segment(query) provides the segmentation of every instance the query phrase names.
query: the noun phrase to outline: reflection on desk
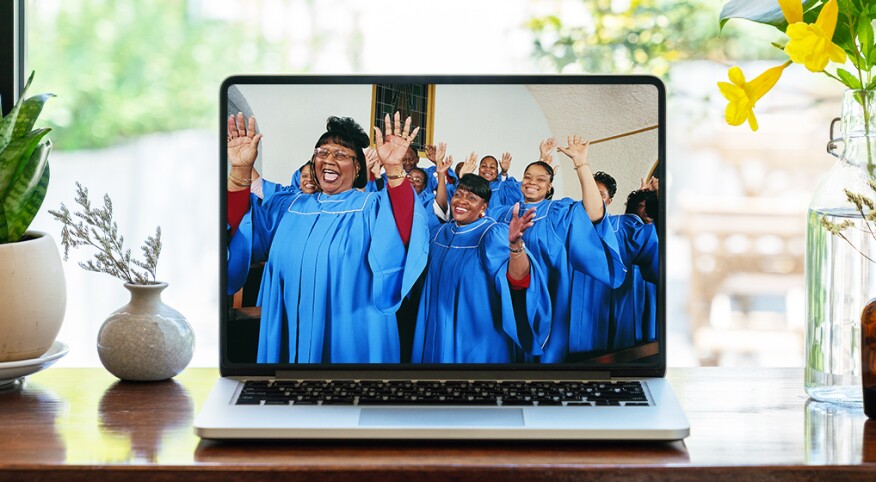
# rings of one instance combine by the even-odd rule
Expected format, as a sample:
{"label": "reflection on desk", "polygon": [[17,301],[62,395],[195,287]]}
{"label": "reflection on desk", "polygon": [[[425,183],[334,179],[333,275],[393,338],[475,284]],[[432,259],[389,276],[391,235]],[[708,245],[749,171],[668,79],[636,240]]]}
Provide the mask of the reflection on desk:
{"label": "reflection on desk", "polygon": [[861,408],[849,407],[821,402],[810,399],[805,404],[806,447],[807,463],[818,464],[847,464],[860,462],[863,453],[864,439],[861,435],[867,418],[863,414]]}
{"label": "reflection on desk", "polygon": [[219,373],[213,369],[189,369],[172,381],[153,383],[119,382],[104,370],[53,368],[28,379],[24,385],[0,393],[0,417],[4,428],[0,443],[0,479],[91,480],[97,468],[103,480],[159,480],[184,477],[189,482],[204,480],[276,480],[282,478],[311,481],[340,479],[377,480],[517,479],[522,480],[726,480],[735,482],[760,479],[805,480],[876,480],[876,422],[867,422],[861,409],[848,409],[808,401],[802,389],[801,369],[762,369],[752,370],[707,368],[670,370],[669,377],[691,421],[691,436],[683,442],[668,443],[371,441],[302,441],[224,442],[202,441],[192,432],[191,422]]}

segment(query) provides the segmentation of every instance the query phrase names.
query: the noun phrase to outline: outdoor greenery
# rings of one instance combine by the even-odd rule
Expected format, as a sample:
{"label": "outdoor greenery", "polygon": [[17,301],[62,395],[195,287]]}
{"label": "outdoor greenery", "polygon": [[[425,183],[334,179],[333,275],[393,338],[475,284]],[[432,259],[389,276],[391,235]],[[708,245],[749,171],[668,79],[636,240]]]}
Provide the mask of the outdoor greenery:
{"label": "outdoor greenery", "polygon": [[[238,19],[213,18],[202,13],[211,3],[174,0],[155,0],[133,2],[109,0],[47,1],[29,0],[28,5],[28,64],[41,73],[34,88],[62,94],[46,117],[49,126],[54,127],[53,141],[59,150],[71,150],[103,147],[149,133],[193,129],[213,129],[218,115],[216,109],[219,87],[223,79],[232,73],[277,72],[291,69],[281,53],[287,49],[282,40],[269,42],[259,29],[250,28]],[[246,3],[247,13],[258,14],[258,4]]]}
{"label": "outdoor greenery", "polygon": [[[268,11],[266,0],[252,0],[236,3],[201,0],[153,0],[138,2],[107,0],[28,0],[28,65],[41,72],[34,88],[62,94],[44,118],[52,129],[55,147],[64,151],[105,147],[149,133],[215,128],[218,88],[223,79],[234,73],[307,72],[326,41],[317,30],[308,41],[306,59],[290,60],[289,51],[302,48],[300,40],[294,45],[287,33],[266,32],[258,24]],[[650,73],[667,79],[673,62],[703,58],[715,60],[754,58],[763,59],[780,58],[781,52],[769,45],[779,36],[762,25],[729,25],[720,32],[714,21],[721,7],[721,0],[543,0],[537,3],[553,14],[533,17],[526,27],[533,33],[533,52],[541,70],[598,73]],[[288,1],[278,3],[315,12],[315,0]],[[354,28],[349,33],[351,43],[362,42]],[[357,46],[348,60],[355,66],[359,61]],[[578,8],[574,15],[566,15],[563,9],[570,4]],[[753,36],[763,42],[742,42],[741,38]]]}
{"label": "outdoor greenery", "polygon": [[[779,58],[779,54],[768,43],[778,36],[766,29],[728,27],[721,32],[714,21],[722,7],[719,0],[577,0],[588,16],[574,15],[578,23],[571,23],[572,16],[565,17],[557,14],[533,18],[528,25],[535,35],[535,54],[544,69],[558,71],[579,71],[587,73],[649,73],[666,79],[674,62],[692,59],[708,59],[723,61],[728,58]],[[765,46],[740,40],[753,36],[766,38]],[[557,6],[569,2],[556,1]]]}

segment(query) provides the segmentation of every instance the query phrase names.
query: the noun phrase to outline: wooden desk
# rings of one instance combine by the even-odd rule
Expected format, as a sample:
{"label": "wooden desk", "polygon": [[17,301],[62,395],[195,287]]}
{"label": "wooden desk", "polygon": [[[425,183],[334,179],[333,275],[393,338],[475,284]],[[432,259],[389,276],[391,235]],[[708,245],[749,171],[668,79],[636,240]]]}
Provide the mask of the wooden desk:
{"label": "wooden desk", "polygon": [[222,443],[202,441],[193,434],[191,423],[219,372],[214,369],[188,369],[174,381],[155,383],[120,383],[103,369],[52,369],[28,378],[23,387],[0,392],[0,480],[128,481],[307,480],[445,481],[450,480],[725,480],[734,482],[756,480],[876,480],[876,421],[867,422],[861,410],[844,409],[808,402],[803,390],[801,369],[735,369],[703,368],[670,370],[669,377],[691,421],[691,435],[685,442],[658,444],[648,443],[440,442],[319,441]]}

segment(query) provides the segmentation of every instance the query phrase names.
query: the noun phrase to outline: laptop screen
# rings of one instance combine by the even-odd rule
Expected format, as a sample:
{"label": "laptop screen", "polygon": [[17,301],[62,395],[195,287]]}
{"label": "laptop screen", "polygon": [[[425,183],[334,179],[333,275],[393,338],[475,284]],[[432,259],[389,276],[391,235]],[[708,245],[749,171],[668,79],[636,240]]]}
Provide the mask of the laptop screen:
{"label": "laptop screen", "polygon": [[515,368],[662,367],[665,361],[663,238],[664,98],[663,84],[653,77],[585,76],[392,77],[249,76],[228,78],[221,88],[222,235],[222,367],[447,367]]}

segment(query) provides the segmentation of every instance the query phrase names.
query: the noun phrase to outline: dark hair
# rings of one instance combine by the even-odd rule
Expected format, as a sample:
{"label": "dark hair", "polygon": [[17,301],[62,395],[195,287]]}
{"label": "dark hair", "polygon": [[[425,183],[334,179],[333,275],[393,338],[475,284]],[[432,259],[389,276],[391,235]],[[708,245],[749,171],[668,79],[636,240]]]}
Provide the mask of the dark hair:
{"label": "dark hair", "polygon": [[655,224],[657,224],[659,216],[658,211],[658,197],[655,192],[655,195],[647,197],[645,201],[645,210],[648,217],[652,219]]}
{"label": "dark hair", "polygon": [[[535,165],[539,166],[545,169],[549,175],[551,184],[554,179],[554,171],[552,167],[547,163],[543,161],[536,161],[529,164],[524,171],[524,175],[529,168]],[[544,198],[550,200],[553,196],[555,191],[552,185],[550,189]],[[521,188],[522,190],[522,183]]]}
{"label": "dark hair", "polygon": [[469,173],[462,176],[459,181],[457,188],[457,190],[461,189],[465,189],[483,199],[487,203],[489,203],[492,193],[489,182],[477,175]]}
{"label": "dark hair", "polygon": [[478,164],[478,166],[479,168],[481,164],[485,159],[489,158],[492,159],[496,162],[497,170],[500,166],[499,165],[499,160],[495,157],[491,155],[487,155],[483,157],[482,157]]}
{"label": "dark hair", "polygon": [[625,214],[637,214],[637,209],[640,203],[644,201],[647,205],[650,198],[654,198],[656,201],[657,195],[655,191],[641,189],[632,191],[627,197],[626,204]]}
{"label": "dark hair", "polygon": [[616,194],[617,188],[617,183],[615,179],[610,175],[602,171],[598,171],[593,174],[593,178],[597,183],[601,183],[607,187],[609,199],[613,199],[614,195]]}
{"label": "dark hair", "polygon": [[368,172],[365,155],[363,149],[370,145],[370,139],[367,133],[352,118],[331,116],[327,119],[326,132],[320,136],[315,146],[317,148],[328,143],[334,143],[353,150],[356,154],[357,161],[359,165],[358,175],[354,181],[354,188],[360,188],[365,187],[368,177]]}
{"label": "dark hair", "polygon": [[428,175],[425,170],[422,169],[418,167],[414,167],[406,174],[410,174],[414,172],[415,171],[419,172],[423,175],[424,179],[428,182]]}
{"label": "dark hair", "polygon": [[313,169],[313,163],[312,159],[305,162],[299,169],[298,168],[299,172],[304,170],[305,168],[310,167],[312,171]]}

